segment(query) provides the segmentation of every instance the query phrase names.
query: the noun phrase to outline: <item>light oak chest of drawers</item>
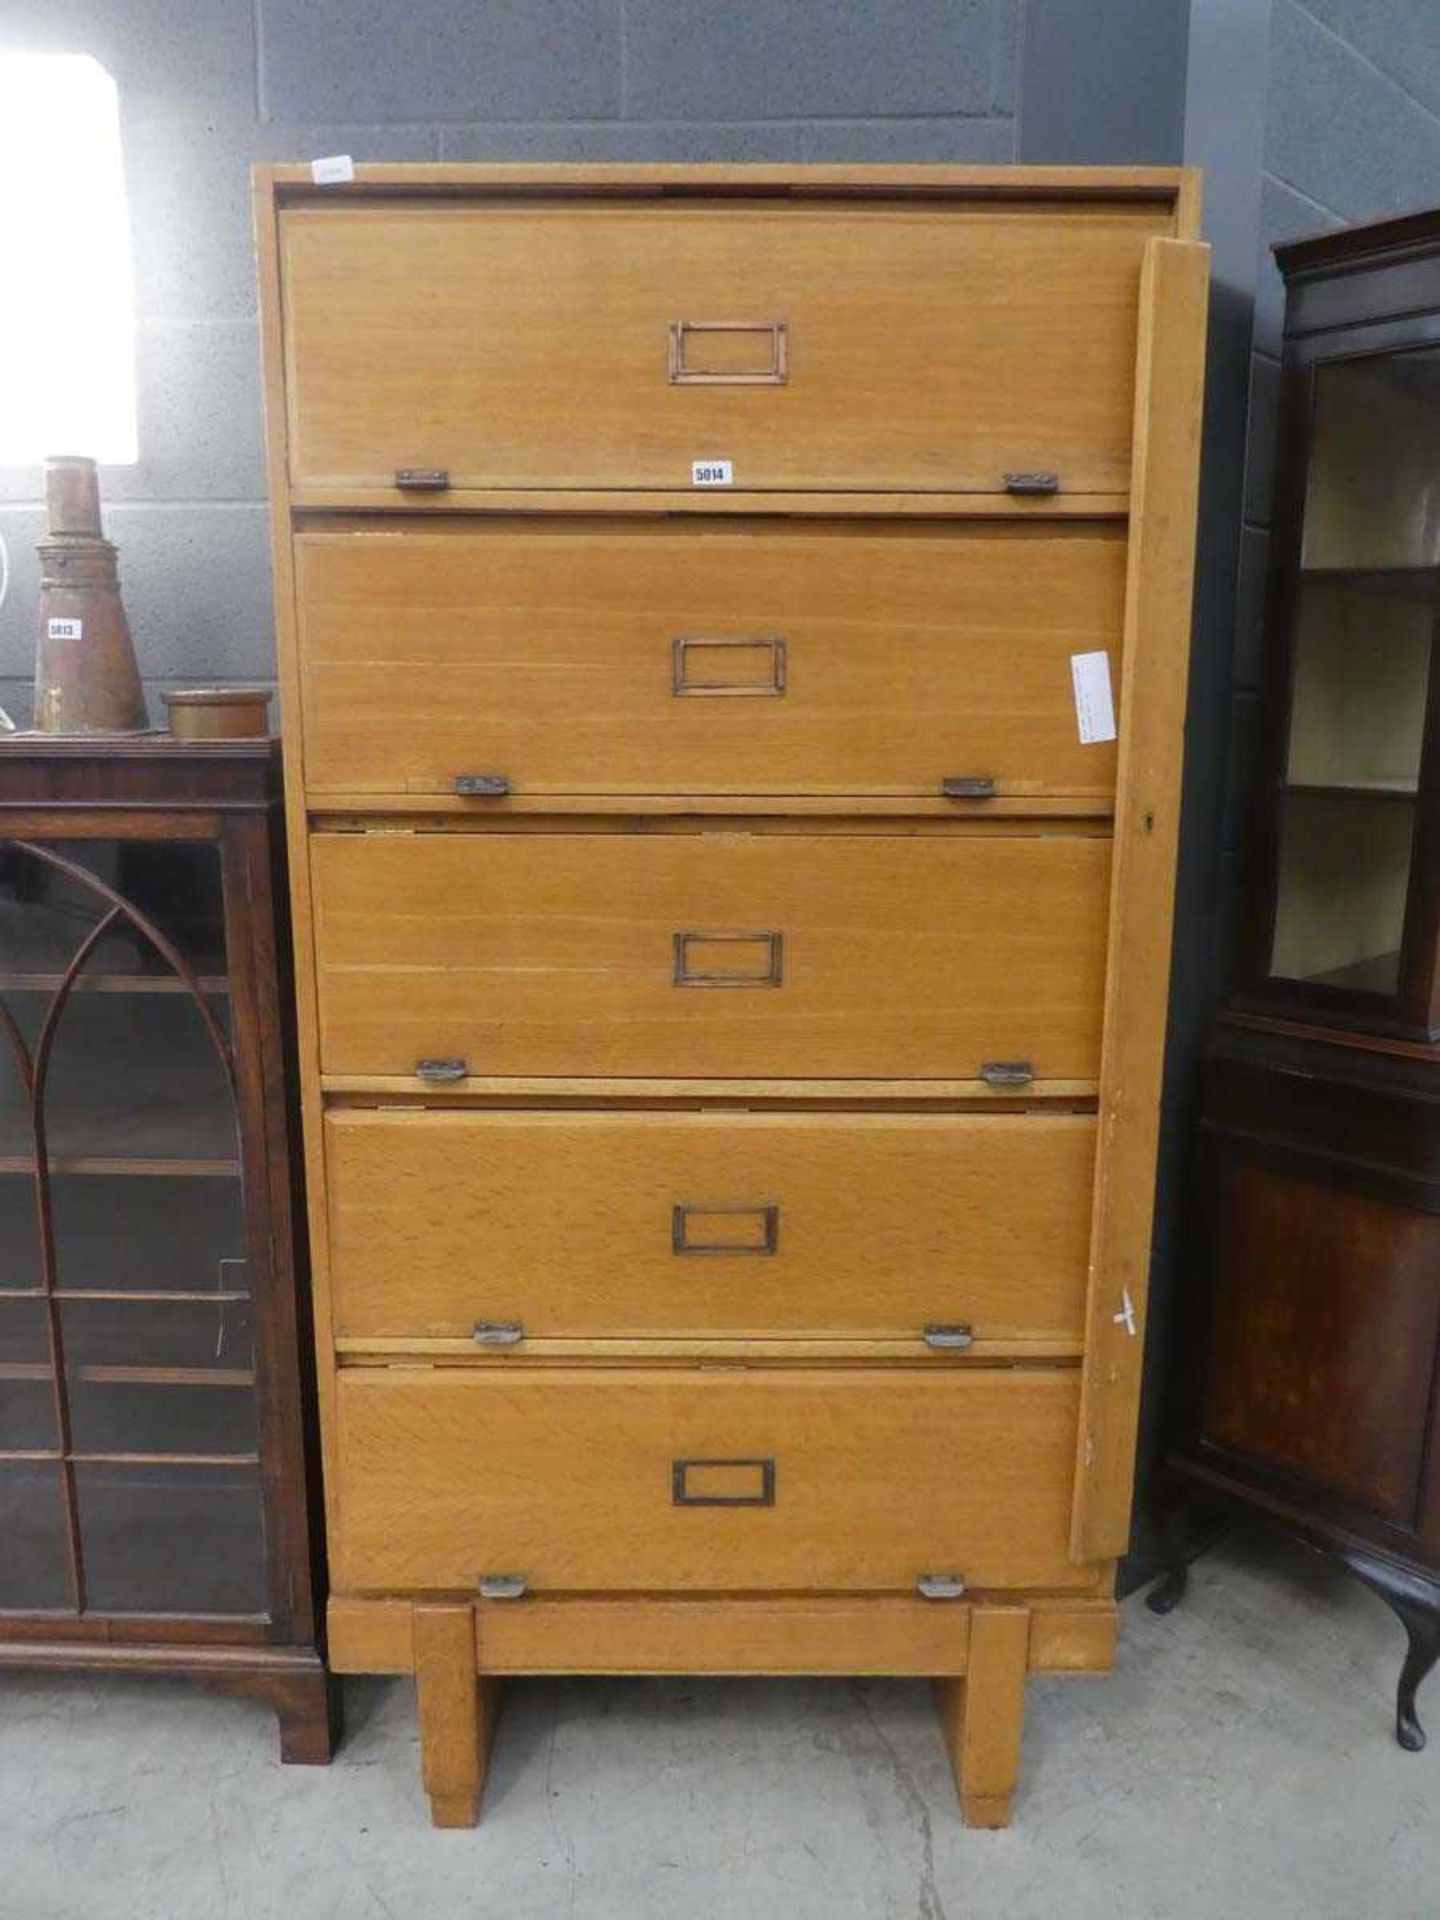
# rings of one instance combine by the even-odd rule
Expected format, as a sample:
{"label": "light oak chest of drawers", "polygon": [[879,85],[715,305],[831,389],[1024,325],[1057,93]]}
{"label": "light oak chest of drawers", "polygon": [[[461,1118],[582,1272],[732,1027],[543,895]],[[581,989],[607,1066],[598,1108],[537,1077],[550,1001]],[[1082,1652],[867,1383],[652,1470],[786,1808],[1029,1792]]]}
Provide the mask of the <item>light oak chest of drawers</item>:
{"label": "light oak chest of drawers", "polygon": [[[1207,288],[1194,176],[1161,171],[368,166],[338,189],[284,166],[257,175],[270,466],[328,1522],[333,1666],[417,1675],[425,1778],[437,1823],[474,1820],[502,1676],[553,1672],[862,1673],[932,1676],[967,1820],[1003,1825],[1015,1791],[1026,1676],[1108,1667],[1114,1639],[1113,1565],[1128,1536],[1170,942]],[[1076,692],[1112,684],[1119,743]]]}

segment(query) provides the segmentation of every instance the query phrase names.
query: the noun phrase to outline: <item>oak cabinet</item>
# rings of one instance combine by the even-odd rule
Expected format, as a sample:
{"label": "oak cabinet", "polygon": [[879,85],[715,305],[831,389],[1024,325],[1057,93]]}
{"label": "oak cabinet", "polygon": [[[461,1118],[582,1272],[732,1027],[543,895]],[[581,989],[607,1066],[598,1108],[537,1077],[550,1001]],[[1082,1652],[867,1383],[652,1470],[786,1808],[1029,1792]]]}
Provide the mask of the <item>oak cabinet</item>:
{"label": "oak cabinet", "polygon": [[257,189],[305,1111],[330,1535],[332,1657],[343,1670],[416,1673],[425,1783],[439,1824],[474,1820],[501,1677],[554,1671],[930,1673],[967,1819],[994,1826],[1010,1818],[1026,1675],[1107,1667],[1114,1637],[1113,1567],[1128,1531],[1167,977],[1206,289],[1193,176],[1160,170],[365,168],[335,191],[293,168],[261,169]]}

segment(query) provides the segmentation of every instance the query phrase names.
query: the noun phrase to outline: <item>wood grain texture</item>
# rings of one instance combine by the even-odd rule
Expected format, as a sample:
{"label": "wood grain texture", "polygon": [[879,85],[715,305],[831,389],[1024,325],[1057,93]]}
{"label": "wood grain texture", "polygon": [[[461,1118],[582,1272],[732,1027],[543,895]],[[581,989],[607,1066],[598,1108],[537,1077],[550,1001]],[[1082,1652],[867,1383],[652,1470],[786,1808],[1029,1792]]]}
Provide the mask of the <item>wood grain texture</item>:
{"label": "wood grain texture", "polygon": [[418,1604],[413,1611],[414,1659],[424,1787],[431,1800],[433,1824],[438,1827],[469,1827],[476,1823],[498,1698],[494,1685],[477,1679],[475,1613],[469,1604]]}
{"label": "wood grain texture", "polygon": [[[320,975],[322,1060],[330,1073],[406,1073],[423,1057],[456,1056],[487,1073],[976,1075],[985,1060],[1029,1060],[1038,1078],[1090,1076],[1097,1066],[1109,845],[1095,838],[676,835],[319,835],[311,841]],[[779,985],[675,986],[674,937],[685,930],[782,936],[784,973]],[[724,947],[707,940],[691,968],[759,980],[769,965],[763,941]]]}
{"label": "wood grain texture", "polygon": [[[331,202],[281,211],[290,477],[313,490],[392,485],[397,468],[445,470],[455,488],[649,487],[690,491],[695,460],[730,459],[738,489],[883,488],[999,493],[1008,471],[1052,470],[1075,492],[1123,492],[1129,479],[1137,282],[1146,241],[1173,228],[1173,211],[1143,202],[1073,210],[1065,220],[1018,201],[1003,211],[952,205],[801,206],[778,199],[683,208],[579,198],[559,203],[400,206]],[[786,385],[671,385],[666,370],[671,323],[713,320],[784,322],[790,345]]]}
{"label": "wood grain texture", "polygon": [[1208,290],[1208,249],[1185,241],[1155,241],[1146,252],[1136,384],[1135,503],[1127,593],[1124,682],[1119,715],[1121,745],[1112,886],[1087,1345],[1072,1543],[1077,1560],[1118,1556],[1128,1545],[1151,1245],[1155,1177],[1168,996],[1190,630]]}
{"label": "wood grain texture", "polygon": [[1433,1367],[1440,1326],[1440,1217],[1310,1178],[1297,1178],[1236,1157],[1222,1170],[1201,1442],[1243,1455],[1319,1488],[1408,1530],[1416,1528],[1429,1433]]}
{"label": "wood grain texture", "polygon": [[[337,1495],[347,1517],[334,1577],[341,1592],[470,1587],[484,1571],[523,1572],[533,1591],[738,1590],[909,1591],[921,1572],[959,1570],[973,1586],[1093,1589],[1098,1570],[1072,1565],[1065,1548],[1078,1386],[1074,1372],[995,1368],[975,1371],[524,1368],[489,1370],[351,1366],[340,1373]],[[683,1506],[673,1502],[672,1467],[677,1460],[774,1460],[773,1505]]]}
{"label": "wood grain texture", "polygon": [[[1078,1342],[1083,1308],[1095,1123],[1085,1115],[549,1114],[331,1111],[326,1123],[334,1320],[340,1339],[469,1336],[476,1320],[521,1321],[527,1337],[665,1335],[917,1335],[927,1322],[967,1322],[980,1340]],[[686,1206],[685,1236],[730,1252],[676,1251],[674,1209]],[[767,1207],[774,1207],[773,1248],[767,1249]]]}
{"label": "wood grain texture", "polygon": [[936,1688],[943,1736],[949,1752],[965,1824],[972,1827],[997,1828],[1009,1825],[1019,1768],[1026,1676],[1029,1664],[1030,1614],[1025,1607],[980,1606],[973,1610],[967,1671],[964,1680],[942,1680]]}
{"label": "wood grain texture", "polygon": [[1079,743],[1068,656],[1105,649],[1119,662],[1126,547],[1123,526],[812,522],[512,518],[405,526],[392,520],[300,533],[296,548],[311,796],[449,794],[464,771],[503,770],[519,805],[541,794],[937,795],[946,774],[986,775],[999,795],[1112,797],[1114,743]]}
{"label": "wood grain texture", "polygon": [[[938,1603],[902,1596],[869,1594],[857,1597],[815,1595],[638,1597],[528,1596],[523,1604],[476,1602],[477,1661],[482,1671],[496,1675],[564,1673],[798,1674],[943,1676],[964,1674],[973,1602]],[[1113,1600],[1040,1595],[1026,1598],[1031,1618],[1029,1664],[1034,1673],[1104,1672],[1113,1662],[1117,1614]],[[328,1642],[332,1667],[342,1673],[408,1673],[414,1670],[413,1604],[409,1598],[342,1596],[330,1601]]]}

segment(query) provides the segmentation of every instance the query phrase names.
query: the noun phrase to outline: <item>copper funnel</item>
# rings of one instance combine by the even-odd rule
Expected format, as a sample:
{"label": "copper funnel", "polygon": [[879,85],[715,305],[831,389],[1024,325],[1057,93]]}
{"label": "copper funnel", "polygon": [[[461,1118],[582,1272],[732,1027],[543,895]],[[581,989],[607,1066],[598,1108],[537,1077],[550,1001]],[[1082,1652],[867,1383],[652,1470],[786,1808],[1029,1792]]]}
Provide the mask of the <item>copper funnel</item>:
{"label": "copper funnel", "polygon": [[49,534],[38,546],[41,563],[40,616],[33,725],[37,731],[54,734],[103,734],[146,730],[148,719],[137,663],[119,590],[116,547],[102,537],[97,469],[93,459],[60,455],[45,462]]}

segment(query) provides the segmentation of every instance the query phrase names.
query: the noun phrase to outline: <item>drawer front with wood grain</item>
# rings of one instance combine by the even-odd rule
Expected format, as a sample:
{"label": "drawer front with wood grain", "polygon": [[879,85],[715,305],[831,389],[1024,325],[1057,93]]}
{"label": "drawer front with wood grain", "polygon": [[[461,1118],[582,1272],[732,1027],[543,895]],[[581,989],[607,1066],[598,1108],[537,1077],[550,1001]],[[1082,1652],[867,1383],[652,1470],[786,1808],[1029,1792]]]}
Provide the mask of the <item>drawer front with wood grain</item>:
{"label": "drawer front with wood grain", "polygon": [[342,1590],[471,1589],[483,1573],[521,1574],[531,1591],[750,1590],[910,1591],[921,1574],[958,1573],[971,1587],[1093,1587],[1096,1571],[1071,1565],[1066,1547],[1080,1387],[1075,1371],[866,1369],[693,1371],[688,1369],[413,1369],[342,1369],[338,1382],[334,1464],[341,1524],[331,1557]]}
{"label": "drawer front with wood grain", "polygon": [[467,774],[503,775],[517,800],[529,794],[938,795],[946,778],[977,779],[1001,795],[1110,796],[1114,783],[1114,743],[1081,744],[1069,659],[1104,650],[1118,667],[1127,555],[1124,524],[709,521],[516,518],[464,522],[329,526],[300,533],[296,543],[307,788],[315,794],[451,794]]}
{"label": "drawer front with wood grain", "polygon": [[1129,482],[1140,266],[1147,239],[1174,229],[1170,209],[1142,203],[958,205],[555,203],[298,206],[280,215],[290,481],[314,493],[393,489],[396,470],[447,477],[451,490],[529,488],[691,489],[695,466],[726,462],[739,489],[898,490],[1001,493],[1007,473],[1054,472],[1065,493],[1123,493]]}
{"label": "drawer front with wood grain", "polygon": [[316,833],[312,844],[322,1069],[332,1075],[412,1075],[422,1059],[475,1075],[866,1076],[975,1079],[986,1069],[1023,1061],[1035,1079],[1090,1080],[1098,1072],[1110,848],[1102,835],[1017,833],[568,833],[479,831],[452,833]]}
{"label": "drawer front with wood grain", "polygon": [[915,1337],[933,1323],[966,1328],[976,1342],[1019,1341],[1075,1347],[1082,1328],[1096,1121],[1090,1115],[970,1114],[385,1111],[340,1109],[325,1120],[332,1314],[339,1338],[470,1337],[478,1323],[522,1326],[525,1336],[816,1335]]}

